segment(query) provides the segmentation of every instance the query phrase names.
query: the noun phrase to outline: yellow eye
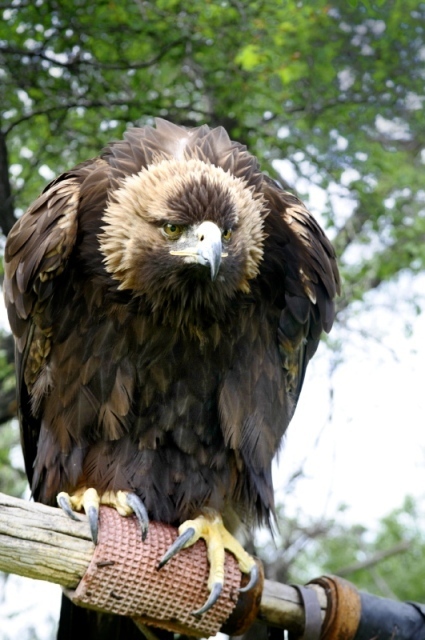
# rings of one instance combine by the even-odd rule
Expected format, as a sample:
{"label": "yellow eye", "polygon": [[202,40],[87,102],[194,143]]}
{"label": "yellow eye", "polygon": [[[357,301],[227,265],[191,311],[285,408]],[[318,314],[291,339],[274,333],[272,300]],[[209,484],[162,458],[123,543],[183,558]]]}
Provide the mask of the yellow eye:
{"label": "yellow eye", "polygon": [[183,232],[184,228],[182,225],[177,225],[172,223],[168,223],[163,226],[163,230],[166,235],[171,239],[175,239],[179,237]]}
{"label": "yellow eye", "polygon": [[225,229],[222,233],[222,237],[223,241],[228,242],[231,238],[232,234],[232,230],[230,229]]}

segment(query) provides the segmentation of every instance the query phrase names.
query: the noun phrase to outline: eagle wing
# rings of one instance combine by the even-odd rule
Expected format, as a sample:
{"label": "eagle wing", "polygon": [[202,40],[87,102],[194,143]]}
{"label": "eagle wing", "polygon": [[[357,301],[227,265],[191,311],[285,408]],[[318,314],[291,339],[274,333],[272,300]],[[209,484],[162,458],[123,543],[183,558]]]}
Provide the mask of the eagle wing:
{"label": "eagle wing", "polygon": [[276,302],[281,310],[278,328],[278,343],[288,391],[292,399],[290,417],[294,413],[304,380],[307,365],[317,349],[323,331],[327,333],[331,330],[335,315],[334,299],[340,292],[340,279],[334,249],[321,227],[299,199],[281,188],[270,180],[266,195],[272,212],[266,221],[266,231],[268,238],[266,243],[265,262],[261,275],[263,282],[272,263],[274,268],[274,278],[279,279],[280,285],[276,282]]}
{"label": "eagle wing", "polygon": [[318,224],[299,199],[282,189],[271,180],[264,176],[263,191],[269,212],[264,221],[266,238],[260,272],[252,286],[252,292],[259,314],[256,319],[246,314],[248,326],[244,333],[244,340],[236,348],[238,356],[222,385],[220,404],[223,431],[227,442],[239,452],[248,471],[251,484],[250,494],[256,498],[256,511],[260,521],[268,521],[274,509],[271,463],[282,441],[282,437],[294,413],[304,380],[307,365],[317,349],[322,331],[330,331],[335,315],[334,299],[340,288],[339,276],[333,247]]}
{"label": "eagle wing", "polygon": [[65,174],[50,184],[13,228],[8,237],[5,250],[5,269],[4,294],[10,325],[15,337],[17,386],[21,428],[21,437],[27,474],[31,483],[41,422],[34,417],[33,410],[42,393],[41,388],[38,393],[35,384],[37,378],[48,379],[47,361],[50,349],[51,321],[49,309],[52,292],[58,285],[59,277],[63,272],[76,241],[78,223],[77,219],[79,203],[79,179],[77,175]]}

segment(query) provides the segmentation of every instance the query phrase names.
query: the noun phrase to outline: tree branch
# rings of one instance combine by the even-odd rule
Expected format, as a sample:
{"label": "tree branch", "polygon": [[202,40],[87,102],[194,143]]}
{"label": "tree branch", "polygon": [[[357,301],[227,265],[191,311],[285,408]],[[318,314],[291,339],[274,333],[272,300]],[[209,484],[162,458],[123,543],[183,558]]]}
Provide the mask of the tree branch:
{"label": "tree branch", "polygon": [[37,116],[44,115],[49,115],[53,113],[60,113],[75,108],[83,108],[88,109],[101,107],[110,108],[110,106],[124,106],[126,107],[132,104],[128,99],[106,100],[88,100],[82,99],[60,105],[56,105],[51,107],[31,111],[23,115],[9,125],[4,131],[4,138],[17,126]]}
{"label": "tree branch", "polygon": [[13,198],[11,188],[9,176],[9,167],[8,154],[6,142],[6,134],[0,131],[0,226],[3,233],[7,235],[15,222]]}
{"label": "tree branch", "polygon": [[338,569],[338,576],[347,576],[357,571],[370,568],[388,558],[400,553],[407,552],[410,548],[412,544],[408,541],[403,541],[387,549],[377,552],[372,556],[363,561]]}
{"label": "tree branch", "polygon": [[89,66],[97,69],[116,70],[136,70],[148,68],[158,62],[173,48],[183,43],[185,39],[179,38],[168,43],[151,58],[143,62],[130,62],[127,60],[123,60],[118,63],[104,63],[94,59],[81,58],[72,54],[69,55],[69,59],[65,62],[63,62],[55,56],[50,56],[45,52],[44,45],[34,50],[26,49],[21,49],[6,45],[0,46],[0,52],[6,55],[12,55],[21,57],[36,58],[50,63],[55,66],[70,69],[82,66]]}
{"label": "tree branch", "polygon": [[76,587],[89,564],[93,551],[93,546],[87,521],[84,516],[80,522],[73,521],[59,510],[0,494],[0,570],[9,573],[15,573],[22,576],[49,581],[71,589]]}

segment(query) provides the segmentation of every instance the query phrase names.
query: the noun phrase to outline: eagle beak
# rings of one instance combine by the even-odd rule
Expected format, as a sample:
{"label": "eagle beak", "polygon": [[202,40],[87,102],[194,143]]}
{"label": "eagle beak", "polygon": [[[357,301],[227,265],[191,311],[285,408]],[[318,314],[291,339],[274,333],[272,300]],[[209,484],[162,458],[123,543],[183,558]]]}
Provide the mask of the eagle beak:
{"label": "eagle beak", "polygon": [[218,273],[221,262],[222,252],[222,242],[221,231],[217,225],[209,221],[205,221],[198,226],[196,233],[198,238],[197,251],[197,259],[198,263],[210,267],[211,279],[214,281]]}
{"label": "eagle beak", "polygon": [[220,266],[222,257],[226,257],[228,254],[222,252],[222,233],[219,227],[214,223],[210,221],[204,221],[198,226],[191,229],[189,235],[184,241],[182,249],[176,250],[171,250],[169,254],[185,257],[191,262],[195,262],[204,266],[209,266],[212,281],[216,279]]}

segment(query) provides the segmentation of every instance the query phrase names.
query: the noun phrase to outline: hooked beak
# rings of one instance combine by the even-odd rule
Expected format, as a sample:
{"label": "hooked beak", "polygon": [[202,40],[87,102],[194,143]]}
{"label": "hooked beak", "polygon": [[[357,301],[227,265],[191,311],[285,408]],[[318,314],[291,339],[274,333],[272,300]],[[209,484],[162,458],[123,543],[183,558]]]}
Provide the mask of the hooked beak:
{"label": "hooked beak", "polygon": [[212,282],[216,279],[220,266],[222,257],[226,257],[228,254],[222,252],[222,234],[220,229],[215,223],[208,221],[204,221],[199,226],[192,229],[189,235],[188,242],[185,242],[185,247],[180,250],[171,250],[169,254],[174,255],[185,256],[193,259],[189,262],[195,262],[204,266],[209,266]]}

